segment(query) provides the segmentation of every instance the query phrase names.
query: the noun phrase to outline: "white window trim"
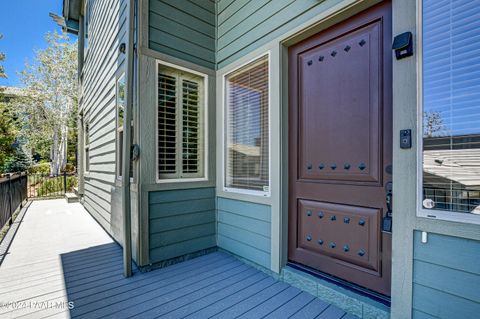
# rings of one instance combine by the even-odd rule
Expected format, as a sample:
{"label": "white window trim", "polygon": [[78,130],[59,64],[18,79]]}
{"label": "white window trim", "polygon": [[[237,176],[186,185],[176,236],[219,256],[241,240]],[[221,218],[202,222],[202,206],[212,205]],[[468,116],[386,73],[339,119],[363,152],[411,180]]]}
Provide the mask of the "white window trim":
{"label": "white window trim", "polygon": [[463,223],[474,224],[480,224],[480,215],[471,214],[451,211],[439,210],[428,210],[423,207],[423,21],[422,17],[423,11],[423,0],[417,0],[417,48],[416,53],[417,61],[417,135],[416,139],[417,143],[417,194],[416,199],[417,217],[425,218],[435,220],[440,220]]}
{"label": "white window trim", "polygon": [[116,161],[115,165],[116,169],[116,176],[118,180],[122,180],[121,171],[122,173],[122,167],[120,167],[120,156],[119,152],[120,148],[124,146],[119,144],[119,132],[123,132],[125,123],[122,124],[124,125],[120,128],[118,124],[119,119],[118,100],[118,87],[119,83],[122,78],[125,78],[125,73],[123,73],[116,79],[115,88],[115,119],[116,117],[115,124],[115,131],[116,149],[115,153],[116,153],[115,157]]}
{"label": "white window trim", "polygon": [[[90,172],[90,164],[91,166],[90,159],[91,156],[90,151],[90,143],[91,145],[90,136],[90,124],[88,120],[87,120],[82,124],[84,125],[83,130],[83,142],[84,150],[83,148],[84,164],[84,176],[88,176]],[[87,139],[88,136],[88,144],[86,143]],[[87,160],[88,162],[88,170],[87,167]],[[88,126],[88,131],[87,129]]]}
{"label": "white window trim", "polygon": [[[222,172],[221,177],[222,188],[224,192],[229,193],[249,195],[263,197],[271,197],[272,193],[271,191],[272,175],[272,147],[271,136],[272,132],[271,117],[271,104],[272,78],[271,51],[268,50],[241,64],[232,69],[226,70],[221,74],[222,80],[222,91],[221,96],[222,104],[221,143],[220,151],[222,156],[221,167]],[[268,86],[269,90],[268,95],[268,128],[269,140],[268,138],[269,166],[268,191],[251,190],[238,188],[226,187],[226,170],[225,172],[226,164],[226,130],[227,126],[226,123],[227,119],[226,84],[226,77],[230,74],[255,61],[267,55],[268,63]]]}
{"label": "white window trim", "polygon": [[[123,168],[118,164],[120,164],[119,147],[124,147],[119,142],[119,133],[124,131],[125,121],[121,128],[118,127],[118,106],[117,102],[118,84],[121,79],[125,77],[125,72],[122,72],[120,76],[116,78],[115,87],[115,142],[116,146],[115,151],[115,163],[116,177],[117,181],[122,182],[123,178],[121,174]],[[132,118],[131,123],[131,134],[133,134],[134,121]],[[134,181],[134,176],[130,176],[130,182],[133,183]],[[125,83],[125,91],[126,89],[126,81]],[[133,174],[136,173],[134,169]],[[126,107],[125,103],[124,107]],[[126,99],[125,102],[126,104]]]}
{"label": "white window trim", "polygon": [[[155,175],[156,183],[160,184],[171,183],[199,182],[208,181],[208,163],[209,151],[208,136],[209,138],[208,113],[208,75],[182,66],[157,59],[155,63],[156,64],[155,71],[155,148]],[[158,74],[160,65],[166,66],[172,68],[183,71],[202,77],[204,82],[204,100],[203,111],[204,123],[203,127],[204,149],[201,151],[204,153],[203,168],[203,177],[183,178],[159,179],[158,163],[159,159],[158,155]]]}

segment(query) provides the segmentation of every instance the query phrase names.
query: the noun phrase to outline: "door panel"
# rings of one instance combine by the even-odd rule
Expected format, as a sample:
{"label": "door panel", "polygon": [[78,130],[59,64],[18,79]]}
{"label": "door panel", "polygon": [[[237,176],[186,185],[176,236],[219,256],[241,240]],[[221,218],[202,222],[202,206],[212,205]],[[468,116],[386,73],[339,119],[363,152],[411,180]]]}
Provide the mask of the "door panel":
{"label": "door panel", "polygon": [[390,2],[383,2],[339,24],[297,44],[289,49],[289,237],[289,260],[299,263],[387,295],[390,295],[391,251],[391,234],[381,231],[382,218],[386,213],[386,186],[391,180],[392,139],[391,130],[391,7]]}
{"label": "door panel", "polygon": [[379,209],[352,206],[346,205],[304,200],[299,200],[298,214],[299,226],[298,236],[297,240],[300,248],[313,251],[343,261],[347,264],[351,264],[378,272],[379,266],[378,245],[379,241],[376,230],[378,229],[380,212]]}
{"label": "door panel", "polygon": [[299,138],[301,142],[299,151],[300,165],[300,177],[304,179],[379,182],[381,137],[378,133],[382,122],[380,114],[379,87],[382,78],[379,72],[381,61],[381,53],[378,46],[380,27],[378,21],[318,47],[314,47],[298,55],[299,79]]}

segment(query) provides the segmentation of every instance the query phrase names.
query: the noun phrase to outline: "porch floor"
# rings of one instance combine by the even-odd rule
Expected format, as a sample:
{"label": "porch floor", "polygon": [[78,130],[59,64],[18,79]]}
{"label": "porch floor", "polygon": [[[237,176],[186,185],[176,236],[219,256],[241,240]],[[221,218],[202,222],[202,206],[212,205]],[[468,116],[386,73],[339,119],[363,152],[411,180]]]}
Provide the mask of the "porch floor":
{"label": "porch floor", "polygon": [[145,318],[194,318],[355,318],[336,307],[271,277],[225,253],[217,252],[144,274],[135,269],[132,278],[123,278],[122,250],[78,203],[67,204],[64,199],[56,200],[35,201],[30,206],[19,228],[8,254],[0,267],[0,318],[43,318],[47,317],[62,318],[128,318],[132,317]]}

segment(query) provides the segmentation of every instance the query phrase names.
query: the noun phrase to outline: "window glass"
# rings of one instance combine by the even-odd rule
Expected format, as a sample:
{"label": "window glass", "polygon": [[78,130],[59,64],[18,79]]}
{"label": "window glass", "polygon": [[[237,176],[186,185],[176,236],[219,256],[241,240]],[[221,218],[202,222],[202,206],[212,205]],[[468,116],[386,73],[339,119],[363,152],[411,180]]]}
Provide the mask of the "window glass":
{"label": "window glass", "polygon": [[89,127],[89,123],[85,123],[84,132],[84,141],[85,161],[85,172],[88,172],[90,168],[90,157],[89,148],[90,142],[89,137],[90,139]]}
{"label": "window glass", "polygon": [[120,178],[122,176],[123,154],[123,147],[124,125],[124,121],[125,99],[125,76],[123,73],[117,81],[116,88],[116,114],[117,148],[117,174]]}
{"label": "window glass", "polygon": [[423,190],[422,205],[424,209],[449,211],[467,214],[480,214],[480,8],[480,0],[423,0],[423,50],[422,54],[423,90]]}
{"label": "window glass", "polygon": [[269,68],[268,56],[264,56],[231,73],[226,76],[226,108],[225,112],[226,121],[225,187],[230,188],[269,192],[269,187],[269,80],[268,76]]}
{"label": "window glass", "polygon": [[[86,54],[89,44],[89,34],[90,16],[91,18],[90,11],[90,4],[88,0],[85,1],[84,10],[84,49]],[[86,55],[85,53],[85,57],[86,59]]]}

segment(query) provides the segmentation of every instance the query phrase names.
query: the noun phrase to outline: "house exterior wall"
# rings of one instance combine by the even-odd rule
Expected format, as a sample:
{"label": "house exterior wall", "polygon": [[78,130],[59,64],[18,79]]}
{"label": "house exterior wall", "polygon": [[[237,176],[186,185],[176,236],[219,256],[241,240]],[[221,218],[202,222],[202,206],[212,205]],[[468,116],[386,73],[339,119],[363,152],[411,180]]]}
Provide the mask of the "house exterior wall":
{"label": "house exterior wall", "polygon": [[[143,14],[141,20],[145,30],[140,38],[139,77],[139,107],[143,110],[139,114],[140,131],[139,140],[142,150],[142,155],[139,161],[139,172],[140,210],[143,220],[143,256],[141,265],[160,262],[184,255],[211,248],[216,246],[215,154],[215,20],[215,2],[208,0],[194,1],[146,0],[140,1]],[[165,180],[159,183],[156,174],[156,109],[157,97],[154,88],[157,80],[156,65],[158,61],[166,62],[179,67],[205,74],[208,81],[206,130],[207,138],[207,163],[205,180],[196,182],[169,182]]]}
{"label": "house exterior wall", "polygon": [[154,0],[149,0],[149,47],[156,51],[188,61],[211,69],[215,69],[215,2],[210,0],[198,1]]}
{"label": "house exterior wall", "polygon": [[85,207],[104,229],[118,241],[122,241],[121,195],[118,183],[116,179],[116,111],[116,80],[125,67],[125,55],[118,50],[119,44],[126,41],[127,5],[128,1],[124,0],[113,3],[103,1],[89,1],[90,19],[88,27],[88,50],[85,55],[82,73],[81,88],[82,92],[79,106],[79,110],[83,117],[83,122],[89,124],[90,154],[90,169],[84,176],[84,192],[83,203]]}
{"label": "house exterior wall", "polygon": [[150,263],[158,262],[210,248],[216,247],[216,237],[215,188],[193,188],[195,189],[149,192],[150,244]]}
{"label": "house exterior wall", "polygon": [[218,0],[217,60],[218,68],[221,68],[236,60],[246,54],[266,44],[328,9],[330,7],[341,2],[341,0],[329,0],[325,1],[311,0],[302,1],[286,0],[260,0],[256,1],[240,0]]}
{"label": "house exterior wall", "polygon": [[270,270],[271,258],[271,210],[270,206],[225,198],[218,197],[217,202],[217,238],[219,247],[258,264]]}
{"label": "house exterior wall", "polygon": [[413,318],[477,318],[480,311],[480,266],[479,262],[480,250],[480,241],[471,240],[462,238],[429,233],[425,244],[421,242],[421,231],[414,232],[413,284]]}

